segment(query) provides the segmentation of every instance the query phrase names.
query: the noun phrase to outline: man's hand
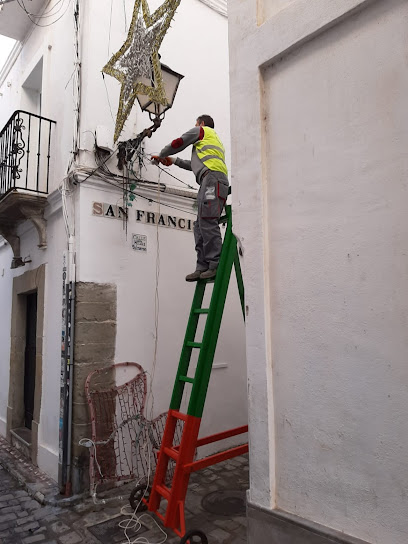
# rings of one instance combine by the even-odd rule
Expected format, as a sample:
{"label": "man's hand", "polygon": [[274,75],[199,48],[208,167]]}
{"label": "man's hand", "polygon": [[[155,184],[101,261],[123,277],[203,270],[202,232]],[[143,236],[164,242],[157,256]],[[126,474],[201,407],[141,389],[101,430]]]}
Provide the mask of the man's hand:
{"label": "man's hand", "polygon": [[160,163],[164,165],[165,166],[170,166],[174,164],[175,160],[173,157],[167,157],[163,158],[155,155],[152,155],[152,160],[153,164],[157,165]]}

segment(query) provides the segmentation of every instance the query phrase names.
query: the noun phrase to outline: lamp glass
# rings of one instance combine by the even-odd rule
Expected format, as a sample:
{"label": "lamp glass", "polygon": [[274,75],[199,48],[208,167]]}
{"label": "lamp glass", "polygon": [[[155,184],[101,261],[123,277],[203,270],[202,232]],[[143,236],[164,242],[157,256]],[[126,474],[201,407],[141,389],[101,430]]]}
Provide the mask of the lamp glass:
{"label": "lamp glass", "polygon": [[[173,105],[180,81],[184,76],[170,69],[167,65],[161,64],[161,67],[164,86],[168,103],[166,106],[153,102],[150,97],[146,95],[138,94],[137,97],[141,110],[159,116],[165,113]],[[149,86],[152,84],[147,78],[142,78],[139,80]]]}

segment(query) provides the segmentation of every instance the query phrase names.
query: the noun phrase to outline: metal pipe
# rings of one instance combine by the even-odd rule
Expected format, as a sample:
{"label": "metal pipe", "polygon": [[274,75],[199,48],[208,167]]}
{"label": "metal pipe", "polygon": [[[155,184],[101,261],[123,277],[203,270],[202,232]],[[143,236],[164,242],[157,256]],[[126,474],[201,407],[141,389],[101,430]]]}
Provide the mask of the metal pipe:
{"label": "metal pipe", "polygon": [[69,351],[68,368],[69,368],[68,379],[68,410],[67,433],[66,456],[66,477],[65,496],[71,496],[72,492],[72,427],[73,405],[73,389],[74,367],[74,350],[75,328],[75,304],[76,292],[75,288],[76,276],[75,253],[75,239],[74,235],[70,235],[69,240],[68,261],[69,259],[69,282],[70,298],[69,302],[70,310]]}

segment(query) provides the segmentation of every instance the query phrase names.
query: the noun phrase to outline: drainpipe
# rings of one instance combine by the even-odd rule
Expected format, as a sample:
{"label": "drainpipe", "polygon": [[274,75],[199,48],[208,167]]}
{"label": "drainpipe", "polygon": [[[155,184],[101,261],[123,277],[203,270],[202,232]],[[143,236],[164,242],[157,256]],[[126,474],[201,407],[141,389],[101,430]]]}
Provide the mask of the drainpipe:
{"label": "drainpipe", "polygon": [[76,275],[75,252],[75,238],[73,234],[69,236],[68,250],[69,294],[69,299],[70,329],[67,333],[69,338],[67,359],[68,377],[68,411],[67,432],[66,455],[67,464],[66,467],[66,477],[65,496],[71,496],[72,492],[72,426],[73,404],[73,389],[74,367],[74,352],[75,318],[75,289]]}

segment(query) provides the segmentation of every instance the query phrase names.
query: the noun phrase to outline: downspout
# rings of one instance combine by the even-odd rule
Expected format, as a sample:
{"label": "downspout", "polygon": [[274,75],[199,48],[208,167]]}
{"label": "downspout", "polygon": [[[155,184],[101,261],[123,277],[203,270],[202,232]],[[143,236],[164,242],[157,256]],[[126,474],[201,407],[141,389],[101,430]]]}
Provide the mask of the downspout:
{"label": "downspout", "polygon": [[[68,403],[66,423],[67,427],[65,449],[66,470],[65,493],[66,496],[71,496],[72,492],[72,453],[73,419],[74,353],[75,317],[76,279],[75,232],[74,228],[69,230],[68,247],[68,281],[69,303],[70,326],[67,332],[69,338],[67,360],[67,373]],[[72,156],[68,168],[68,175],[77,167],[77,163],[80,141],[81,86],[81,63],[80,40],[80,0],[73,1],[74,17],[74,27],[75,31],[74,38],[75,62],[74,95],[75,102],[74,130]]]}
{"label": "downspout", "polygon": [[68,281],[69,303],[69,330],[67,331],[69,342],[68,341],[67,369],[68,403],[67,426],[66,459],[66,475],[65,496],[71,496],[72,492],[72,436],[73,402],[74,356],[75,324],[75,300],[76,274],[75,251],[75,236],[71,234],[69,238],[68,259],[68,270],[69,274]]}

